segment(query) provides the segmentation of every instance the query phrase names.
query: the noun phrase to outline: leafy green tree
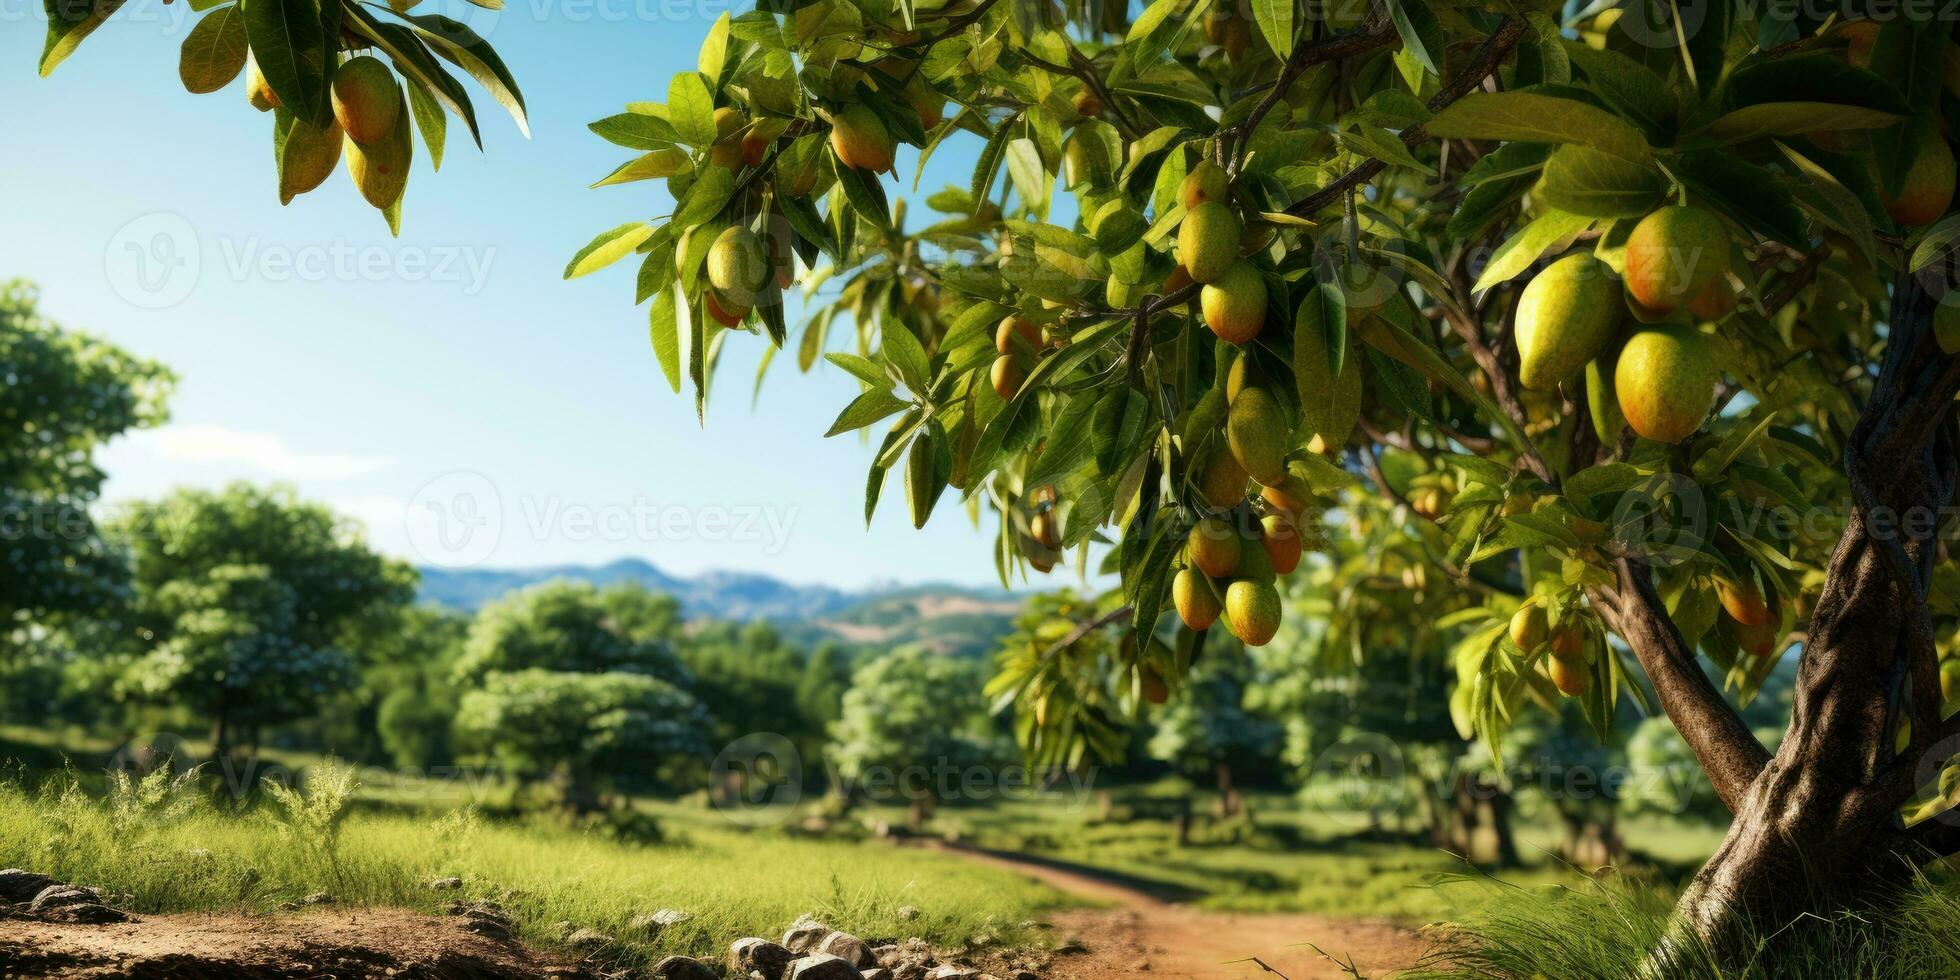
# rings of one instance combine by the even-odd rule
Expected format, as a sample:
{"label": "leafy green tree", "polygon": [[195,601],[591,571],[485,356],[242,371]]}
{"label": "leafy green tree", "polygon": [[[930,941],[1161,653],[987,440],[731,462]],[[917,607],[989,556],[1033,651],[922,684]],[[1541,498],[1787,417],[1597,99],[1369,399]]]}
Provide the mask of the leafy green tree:
{"label": "leafy green tree", "polygon": [[1148,744],[1151,755],[1171,764],[1192,779],[1215,779],[1221,816],[1230,817],[1242,812],[1243,800],[1238,784],[1241,773],[1273,773],[1283,741],[1281,726],[1249,709],[1247,695],[1254,671],[1250,661],[1241,651],[1213,651],[1193,668],[1177,697],[1170,699],[1154,719],[1155,729]]}
{"label": "leafy green tree", "polygon": [[458,737],[484,751],[511,772],[526,778],[549,775],[558,781],[564,804],[577,811],[600,809],[598,788],[623,779],[647,786],[675,770],[696,768],[709,751],[710,717],[690,694],[655,676],[617,671],[588,673],[526,668],[489,673],[462,695],[456,721]]}
{"label": "leafy green tree", "polygon": [[119,434],[163,422],[165,398],[174,379],[168,370],[87,335],[63,330],[39,316],[37,292],[22,282],[0,282],[0,408],[0,639],[12,648],[26,641],[12,635],[28,623],[69,614],[100,615],[123,598],[128,578],[124,564],[106,544],[91,511],[105,475],[94,463],[94,450]]}
{"label": "leafy green tree", "polygon": [[453,669],[456,683],[470,685],[493,673],[536,669],[581,673],[619,672],[645,674],[682,688],[690,687],[693,679],[666,639],[635,635],[646,623],[632,615],[615,619],[614,610],[623,603],[637,604],[639,599],[621,599],[637,590],[627,586],[628,592],[602,591],[588,583],[555,579],[509,594],[481,608],[470,626],[467,642]]}
{"label": "leafy green tree", "polygon": [[217,491],[181,489],[155,502],[138,503],[116,517],[107,533],[128,555],[136,595],[132,615],[143,648],[122,673],[121,691],[145,699],[192,706],[213,724],[214,755],[224,759],[240,729],[255,737],[261,727],[307,716],[326,694],[350,682],[353,662],[347,646],[363,618],[411,600],[416,577],[412,568],[372,552],[358,531],[322,506],[299,501],[290,490],[240,484]]}
{"label": "leafy green tree", "polygon": [[823,731],[799,711],[796,693],[805,671],[805,659],[801,651],[785,643],[775,628],[765,623],[714,623],[699,630],[681,646],[681,658],[693,678],[693,690],[716,720],[714,740],[722,746],[751,733],[767,731],[795,740]]}
{"label": "leafy green tree", "polygon": [[[1951,209],[1954,163],[1943,125],[1950,23],[1911,16],[1840,26],[1833,12],[1710,3],[1676,24],[1657,1],[1557,18],[1546,9],[1429,2],[1216,7],[1184,1],[1032,11],[984,0],[922,10],[827,4],[722,19],[661,104],[638,104],[593,129],[642,153],[605,182],[664,178],[675,207],[600,235],[566,270],[577,276],[637,252],[661,367],[702,405],[724,331],[752,325],[810,367],[846,319],[855,344],[825,357],[863,384],[831,433],[887,423],[867,485],[869,510],[892,470],[902,470],[912,520],[925,523],[947,488],[999,519],[994,558],[1004,578],[1105,538],[1135,635],[1151,637],[1172,598],[1194,631],[1218,622],[1253,646],[1270,640],[1285,612],[1264,562],[1226,560],[1298,530],[1310,505],[1364,492],[1398,503],[1409,532],[1442,542],[1428,557],[1429,578],[1474,589],[1476,625],[1455,649],[1452,714],[1495,748],[1528,702],[1572,698],[1597,734],[1609,729],[1622,697],[1653,693],[1736,818],[1728,841],[1681,899],[1684,932],[1738,957],[1752,928],[1897,892],[1927,858],[1960,849],[1960,820],[1899,821],[1899,808],[1938,772],[1943,713],[1935,645],[1960,577],[1939,574],[1935,512],[1952,498],[1957,461],[1951,411],[1960,367],[1936,333],[1950,233],[1925,233]],[[1805,639],[1793,735],[1767,750],[1699,664],[1706,657],[1739,699],[1768,675],[1796,636]],[[880,178],[902,143],[935,160],[963,152],[974,178],[927,199],[940,218],[912,231]],[[835,288],[793,336],[778,295],[801,263]],[[1209,516],[1242,547],[1193,553],[1189,530]]]}
{"label": "leafy green tree", "polygon": [[[480,149],[482,140],[471,98],[442,61],[464,70],[511,114],[521,132],[530,133],[525,101],[512,75],[494,49],[467,24],[439,13],[409,14],[414,3],[375,5],[346,0],[276,0],[258,3],[199,4],[204,13],[182,41],[178,77],[191,94],[215,93],[243,76],[248,104],[273,116],[272,144],[281,203],[319,187],[345,161],[350,178],[397,234],[418,129],[434,170],[443,162],[449,115],[457,118]],[[92,3],[51,2],[46,4],[49,26],[38,72],[45,77],[75,52],[81,42],[125,5],[121,0]],[[496,0],[476,0],[481,7],[498,8]]]}
{"label": "leafy green tree", "polygon": [[452,665],[462,650],[470,620],[466,616],[430,605],[405,608],[379,625],[386,631],[369,632],[353,645],[360,662],[361,689],[358,693],[361,717],[370,719],[378,746],[397,766],[426,768],[454,763],[456,755],[452,731],[460,693],[451,680]]}
{"label": "leafy green tree", "polygon": [[963,770],[996,758],[993,733],[980,691],[984,677],[977,663],[949,658],[917,648],[900,648],[866,662],[856,671],[831,734],[830,761],[846,783],[872,794],[895,792],[908,801],[910,826],[918,831],[936,802],[958,791]]}

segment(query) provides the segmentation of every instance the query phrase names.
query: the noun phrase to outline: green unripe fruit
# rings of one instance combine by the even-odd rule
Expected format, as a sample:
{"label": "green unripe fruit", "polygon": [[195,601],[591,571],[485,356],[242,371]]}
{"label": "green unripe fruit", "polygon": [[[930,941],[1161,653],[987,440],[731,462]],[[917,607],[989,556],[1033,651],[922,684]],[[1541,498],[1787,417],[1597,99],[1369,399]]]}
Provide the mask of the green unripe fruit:
{"label": "green unripe fruit", "polygon": [[1212,453],[1201,472],[1198,484],[1200,494],[1207,504],[1216,509],[1226,509],[1236,505],[1244,497],[1248,475],[1236,458],[1227,448],[1222,447]]}
{"label": "green unripe fruit", "polygon": [[1231,578],[1264,582],[1272,582],[1277,576],[1277,570],[1267,549],[1257,540],[1243,539],[1239,548],[1239,559],[1230,574]]}
{"label": "green unripe fruit", "polygon": [[1227,438],[1233,453],[1250,476],[1262,485],[1277,484],[1286,478],[1286,454],[1291,447],[1291,430],[1279,401],[1268,388],[1247,386],[1231,401],[1227,419]]}
{"label": "green unripe fruit", "polygon": [[1213,282],[1205,285],[1201,292],[1201,306],[1206,325],[1219,337],[1231,343],[1243,345],[1257,337],[1263,328],[1265,318],[1267,293],[1263,278],[1255,267],[1246,262],[1236,262]]}
{"label": "green unripe fruit", "polygon": [[723,296],[739,305],[752,306],[756,292],[762,288],[769,274],[768,258],[765,245],[755,233],[747,228],[738,226],[724,229],[710,247],[706,262],[706,270],[710,282]]}
{"label": "green unripe fruit", "polygon": [[1201,572],[1214,578],[1230,576],[1239,564],[1242,541],[1230,522],[1219,518],[1208,518],[1197,523],[1192,529],[1187,540],[1187,552],[1191,565]]}
{"label": "green unripe fruit", "polygon": [[1220,278],[1237,260],[1242,228],[1238,218],[1227,205],[1213,201],[1203,203],[1186,214],[1180,226],[1178,245],[1179,258],[1188,275],[1197,283],[1211,283]]}
{"label": "green unripe fruit", "polygon": [[1226,170],[1208,159],[1201,161],[1187,173],[1179,187],[1178,202],[1188,212],[1207,202],[1227,203],[1229,195],[1229,181]]}
{"label": "green unripe fruit", "polygon": [[723,106],[714,110],[713,116],[716,132],[715,143],[709,148],[709,158],[712,165],[732,170],[740,168],[744,160],[744,148],[738,135],[747,124],[744,114],[736,108]]}
{"label": "green unripe fruit", "polygon": [[395,126],[385,138],[368,144],[359,143],[349,136],[342,142],[349,174],[364,198],[377,209],[386,210],[400,200],[408,180],[413,148],[407,113],[397,114]]}
{"label": "green unripe fruit", "polygon": [[1184,568],[1177,573],[1172,582],[1172,598],[1181,620],[1187,627],[1195,631],[1203,631],[1215,623],[1221,612],[1221,606],[1211,584],[1196,569]]}
{"label": "green unripe fruit", "polygon": [[1255,647],[1263,646],[1271,641],[1278,629],[1282,613],[1280,598],[1275,586],[1271,582],[1240,579],[1232,582],[1227,588],[1224,613],[1229,631],[1245,645]]}
{"label": "green unripe fruit", "polygon": [[854,105],[833,116],[830,142],[837,159],[845,165],[857,169],[873,172],[882,172],[892,168],[894,157],[894,142],[882,119],[873,111],[862,105]]}
{"label": "green unripe fruit", "polygon": [[1626,287],[1633,300],[1652,315],[1664,316],[1675,311],[1729,268],[1730,246],[1727,228],[1714,214],[1697,207],[1682,205],[1661,208],[1642,219],[1629,236],[1625,246]]}
{"label": "green unripe fruit", "polygon": [[1644,330],[1632,337],[1621,352],[1615,370],[1615,393],[1627,422],[1639,436],[1661,442],[1678,443],[1697,430],[1712,407],[1720,374],[1706,339],[1688,328],[1674,327]]}
{"label": "green unripe fruit", "polygon": [[360,56],[340,65],[332,77],[332,107],[334,116],[349,138],[358,143],[368,144],[386,139],[403,109],[403,98],[399,87],[388,67],[374,56]]}
{"label": "green unripe fruit", "polygon": [[1520,361],[1519,383],[1530,390],[1551,390],[1573,376],[1609,344],[1618,325],[1621,306],[1619,285],[1609,276],[1607,266],[1589,254],[1581,253],[1563,257],[1546,268],[1527,285],[1519,301],[1514,325]]}
{"label": "green unripe fruit", "polygon": [[281,205],[288,204],[297,196],[319,187],[338,166],[341,158],[344,134],[339,123],[330,118],[324,126],[318,127],[282,111],[277,117],[277,125],[284,127],[282,139],[277,143],[279,190]]}
{"label": "green unripe fruit", "polygon": [[1960,660],[1949,659],[1941,663],[1940,672],[1940,683],[1943,700],[1949,704],[1960,700]]}

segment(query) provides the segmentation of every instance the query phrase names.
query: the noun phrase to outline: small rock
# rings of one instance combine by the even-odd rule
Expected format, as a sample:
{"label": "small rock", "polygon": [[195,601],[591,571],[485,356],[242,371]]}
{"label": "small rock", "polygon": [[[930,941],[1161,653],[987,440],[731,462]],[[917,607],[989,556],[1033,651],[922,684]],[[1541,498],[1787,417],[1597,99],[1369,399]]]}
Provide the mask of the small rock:
{"label": "small rock", "polygon": [[906,921],[911,921],[919,919],[922,914],[921,910],[914,906],[907,905],[899,907],[897,914],[900,919]]}
{"label": "small rock", "polygon": [[793,953],[783,946],[760,937],[748,937],[736,941],[731,945],[729,953],[729,966],[738,976],[759,975],[765,980],[781,980],[791,961],[795,958]]}
{"label": "small rock", "polygon": [[1075,938],[1069,938],[1064,940],[1055,947],[1054,952],[1059,955],[1082,954],[1089,952],[1088,948]]}
{"label": "small rock", "polygon": [[816,949],[832,931],[828,926],[807,915],[798,919],[785,934],[782,945],[794,953],[809,953]]}
{"label": "small rock", "polygon": [[862,972],[861,977],[865,980],[893,980],[893,973],[888,969],[880,967]]}
{"label": "small rock", "polygon": [[861,980],[861,975],[856,967],[841,958],[827,954],[814,954],[795,961],[791,966],[787,980]]}
{"label": "small rock", "polygon": [[639,916],[632,920],[631,929],[651,939],[667,928],[684,922],[692,918],[691,914],[683,911],[671,909],[662,909],[648,915]]}
{"label": "small rock", "polygon": [[513,938],[511,930],[507,923],[496,918],[472,916],[464,920],[464,929],[475,934],[498,940],[508,940]]}
{"label": "small rock", "polygon": [[565,937],[565,942],[576,948],[594,948],[604,946],[612,942],[611,937],[594,929],[580,927]]}
{"label": "small rock", "polygon": [[425,886],[431,890],[457,890],[463,888],[463,879],[454,876],[434,879],[427,882]]}
{"label": "small rock", "polygon": [[333,904],[335,901],[334,897],[328,893],[323,891],[309,894],[301,900],[303,904],[314,905]]}
{"label": "small rock", "polygon": [[671,980],[719,980],[717,972],[711,967],[693,958],[677,955],[671,955],[659,961],[652,969],[651,976]]}
{"label": "small rock", "polygon": [[855,936],[844,932],[834,932],[824,938],[817,948],[816,952],[832,955],[844,960],[856,967],[868,967],[876,964],[875,958],[866,944]]}
{"label": "small rock", "polygon": [[1138,960],[1130,969],[1134,972],[1149,972],[1151,969],[1151,962],[1147,958]]}
{"label": "small rock", "polygon": [[978,971],[954,964],[943,964],[933,969],[926,974],[928,980],[974,980],[978,975]]}
{"label": "small rock", "polygon": [[87,904],[99,904],[101,896],[95,889],[56,882],[48,885],[35,894],[28,908],[29,913],[41,913],[69,906]]}
{"label": "small rock", "polygon": [[46,889],[58,883],[49,876],[20,869],[11,868],[0,871],[0,904],[16,904],[30,902]]}
{"label": "small rock", "polygon": [[282,911],[297,911],[300,907],[299,903],[291,901],[285,901],[278,904],[277,908]]}
{"label": "small rock", "polygon": [[566,920],[561,920],[552,924],[549,930],[561,940],[566,939],[579,929],[576,924]]}

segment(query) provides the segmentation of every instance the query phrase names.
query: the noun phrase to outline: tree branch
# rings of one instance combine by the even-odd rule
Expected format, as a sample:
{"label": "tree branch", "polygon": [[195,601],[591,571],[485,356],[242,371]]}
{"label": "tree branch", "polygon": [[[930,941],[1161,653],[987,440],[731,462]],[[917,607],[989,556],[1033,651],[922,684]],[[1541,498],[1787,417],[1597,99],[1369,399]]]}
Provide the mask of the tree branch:
{"label": "tree branch", "polygon": [[1703,671],[1692,648],[1669,616],[1644,564],[1623,556],[1616,563],[1617,593],[1595,596],[1594,607],[1608,618],[1608,625],[1627,641],[1655,690],[1661,705],[1709,778],[1719,798],[1732,813],[1738,811],[1749,788],[1771,757]]}
{"label": "tree branch", "polygon": [[1326,38],[1314,39],[1303,35],[1290,54],[1272,88],[1245,118],[1226,130],[1233,142],[1229,170],[1231,176],[1236,177],[1243,162],[1242,150],[1246,140],[1286,95],[1295,81],[1308,70],[1326,62],[1367,53],[1395,42],[1398,36],[1393,24],[1378,7],[1373,7],[1363,27]]}
{"label": "tree branch", "polygon": [[[1520,40],[1527,29],[1526,22],[1517,18],[1507,18],[1505,22],[1485,40],[1466,69],[1443,87],[1428,104],[1433,112],[1444,108],[1481,84]],[[1386,167],[1380,160],[1370,160],[1354,168],[1324,187],[1289,207],[1286,213],[1301,216],[1310,215],[1338,200],[1357,186],[1371,180]],[[1419,125],[1407,128],[1400,136],[1404,145],[1412,149],[1430,138],[1426,130]]]}

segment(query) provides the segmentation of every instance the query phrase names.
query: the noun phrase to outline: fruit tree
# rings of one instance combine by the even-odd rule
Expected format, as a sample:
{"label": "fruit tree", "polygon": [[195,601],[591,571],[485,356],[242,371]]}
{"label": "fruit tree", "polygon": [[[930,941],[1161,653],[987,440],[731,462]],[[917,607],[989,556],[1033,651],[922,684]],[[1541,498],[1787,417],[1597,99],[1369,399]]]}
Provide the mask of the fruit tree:
{"label": "fruit tree", "polygon": [[[994,557],[1004,577],[1074,556],[1120,578],[1120,602],[1054,639],[1051,673],[1074,669],[1084,632],[1117,627],[1130,640],[1105,647],[1175,684],[1209,628],[1266,644],[1287,614],[1274,581],[1302,563],[1303,546],[1352,529],[1343,512],[1359,492],[1389,500],[1424,557],[1422,575],[1475,597],[1452,621],[1472,628],[1456,649],[1453,714],[1495,748],[1517,713],[1573,697],[1601,728],[1621,696],[1651,697],[1677,725],[1735,820],[1729,839],[1682,899],[1683,937],[1724,946],[1797,913],[1884,899],[1924,860],[1960,847],[1960,824],[1899,816],[1949,757],[1939,651],[1950,647],[1960,578],[1939,566],[1941,510],[1953,497],[1959,365],[1939,341],[1955,160],[1946,136],[1960,103],[1959,63],[1946,21],[1854,21],[1780,5],[1634,3],[1561,21],[1558,5],[1381,0],[1343,5],[1157,0],[1145,6],[821,1],[721,18],[662,103],[636,103],[592,129],[640,153],[601,183],[665,179],[672,212],[607,231],[574,258],[569,277],[635,254],[654,347],[669,381],[703,401],[722,345],[750,331],[811,367],[821,356],[862,383],[830,434],[884,426],[867,485],[867,514],[895,469],[917,524],[948,494],[999,517]],[[1793,647],[1803,652],[1792,733],[1772,756],[1741,721],[1736,708]],[[955,153],[971,180],[926,196],[933,223],[910,230],[895,191]],[[1040,699],[1046,728],[1107,710],[1089,698]],[[799,283],[810,300],[794,331],[782,296]],[[1023,694],[1061,689],[1022,661]]]}

